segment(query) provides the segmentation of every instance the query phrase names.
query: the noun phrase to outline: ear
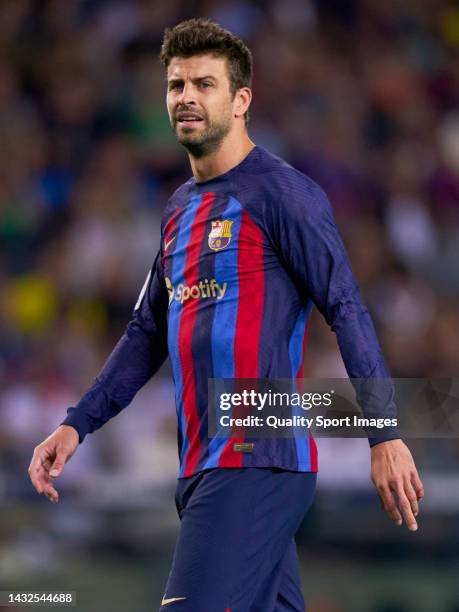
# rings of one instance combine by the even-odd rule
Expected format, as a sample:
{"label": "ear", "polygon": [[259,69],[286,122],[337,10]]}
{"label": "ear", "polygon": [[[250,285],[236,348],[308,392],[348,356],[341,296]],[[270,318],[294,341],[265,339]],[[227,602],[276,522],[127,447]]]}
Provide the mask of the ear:
{"label": "ear", "polygon": [[235,95],[233,108],[234,110],[234,115],[236,118],[244,116],[250,105],[252,98],[252,90],[248,87],[244,87],[237,90]]}

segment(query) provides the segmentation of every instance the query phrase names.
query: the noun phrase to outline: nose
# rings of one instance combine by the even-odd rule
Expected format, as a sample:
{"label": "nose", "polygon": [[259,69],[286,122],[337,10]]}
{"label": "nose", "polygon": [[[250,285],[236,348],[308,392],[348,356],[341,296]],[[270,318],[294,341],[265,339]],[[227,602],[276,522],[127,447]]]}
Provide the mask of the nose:
{"label": "nose", "polygon": [[187,106],[195,104],[194,88],[192,82],[186,81],[183,86],[183,88],[179,96],[178,101],[179,103]]}

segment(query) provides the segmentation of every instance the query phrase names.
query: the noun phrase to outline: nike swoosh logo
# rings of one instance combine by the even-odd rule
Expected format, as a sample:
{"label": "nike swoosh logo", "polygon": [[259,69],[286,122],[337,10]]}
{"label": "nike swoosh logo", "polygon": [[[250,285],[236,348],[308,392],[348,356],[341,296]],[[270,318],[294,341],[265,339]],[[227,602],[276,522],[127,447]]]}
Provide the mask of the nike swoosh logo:
{"label": "nike swoosh logo", "polygon": [[184,600],[187,598],[185,597],[177,597],[173,598],[163,598],[161,602],[161,604],[162,606],[167,605],[174,602]]}
{"label": "nike swoosh logo", "polygon": [[165,242],[165,251],[167,251],[169,246],[170,246],[175,239],[175,235],[174,237],[172,237],[169,241]]}

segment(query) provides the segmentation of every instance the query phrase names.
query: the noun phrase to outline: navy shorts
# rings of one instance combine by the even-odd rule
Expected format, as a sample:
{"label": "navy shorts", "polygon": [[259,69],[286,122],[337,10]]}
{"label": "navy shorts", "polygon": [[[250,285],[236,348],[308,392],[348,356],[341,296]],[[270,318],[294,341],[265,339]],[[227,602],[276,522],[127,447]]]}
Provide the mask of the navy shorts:
{"label": "navy shorts", "polygon": [[175,500],[181,523],[172,566],[159,612],[304,612],[305,608],[301,587],[297,555],[294,536],[313,500],[316,484],[316,474],[287,471],[274,468],[217,468],[178,481]]}

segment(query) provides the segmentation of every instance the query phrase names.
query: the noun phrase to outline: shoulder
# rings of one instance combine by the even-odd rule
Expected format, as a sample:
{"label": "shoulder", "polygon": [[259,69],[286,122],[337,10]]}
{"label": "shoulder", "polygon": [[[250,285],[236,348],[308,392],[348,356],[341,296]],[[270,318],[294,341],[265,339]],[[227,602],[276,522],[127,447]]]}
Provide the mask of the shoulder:
{"label": "shoulder", "polygon": [[286,215],[295,214],[313,216],[328,213],[331,209],[327,195],[318,183],[283,159],[261,148],[261,165],[265,170],[263,174],[263,186],[270,208]]}

